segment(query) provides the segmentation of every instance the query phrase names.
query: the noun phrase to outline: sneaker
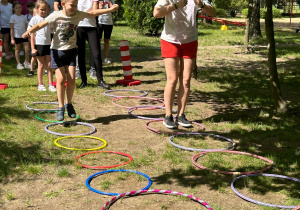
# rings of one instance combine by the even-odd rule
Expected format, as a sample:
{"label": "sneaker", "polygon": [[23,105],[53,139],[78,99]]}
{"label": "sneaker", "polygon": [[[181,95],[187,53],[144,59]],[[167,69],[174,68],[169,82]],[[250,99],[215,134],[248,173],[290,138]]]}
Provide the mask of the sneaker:
{"label": "sneaker", "polygon": [[6,57],[6,53],[4,51],[2,54],[2,57]]}
{"label": "sneaker", "polygon": [[79,86],[80,89],[87,87],[87,83],[86,82],[82,82]]}
{"label": "sneaker", "polygon": [[34,71],[32,71],[30,70],[28,74],[28,76],[33,76],[34,75]]}
{"label": "sneaker", "polygon": [[97,87],[105,89],[110,90],[110,86],[109,85],[105,83],[106,82],[102,80],[99,82]]}
{"label": "sneaker", "polygon": [[56,92],[57,91],[55,87],[53,85],[49,85],[48,90],[51,92]]}
{"label": "sneaker", "polygon": [[80,70],[76,68],[75,77],[75,79],[77,79],[81,78],[80,71]]}
{"label": "sneaker", "polygon": [[48,75],[48,71],[46,70],[45,69],[44,75]]}
{"label": "sneaker", "polygon": [[170,115],[164,118],[166,119],[163,121],[163,123],[168,129],[172,129],[177,128],[177,124],[175,123],[172,115]]}
{"label": "sneaker", "polygon": [[25,68],[24,67],[21,63],[17,65],[17,69],[21,70]]}
{"label": "sneaker", "polygon": [[95,68],[92,68],[89,70],[90,74],[90,78],[91,78],[95,80],[97,79],[96,72]]}
{"label": "sneaker", "polygon": [[59,121],[63,121],[64,120],[64,116],[65,108],[63,107],[58,107],[57,114],[56,115],[56,119]]}
{"label": "sneaker", "polygon": [[31,64],[29,63],[25,63],[24,61],[24,64],[23,64],[25,68],[30,69],[31,69]]}
{"label": "sneaker", "polygon": [[74,108],[72,104],[66,104],[65,107],[67,109],[68,115],[70,118],[76,118],[76,113]]}
{"label": "sneaker", "polygon": [[38,91],[46,91],[46,89],[44,85],[38,85]]}
{"label": "sneaker", "polygon": [[191,127],[192,125],[192,123],[186,119],[185,114],[183,114],[177,118],[178,122],[178,124],[182,126],[183,127]]}
{"label": "sneaker", "polygon": [[104,61],[106,64],[111,64],[112,63],[111,59],[107,58],[105,58]]}
{"label": "sneaker", "polygon": [[24,56],[24,51],[20,51],[19,55],[20,53],[20,56]]}

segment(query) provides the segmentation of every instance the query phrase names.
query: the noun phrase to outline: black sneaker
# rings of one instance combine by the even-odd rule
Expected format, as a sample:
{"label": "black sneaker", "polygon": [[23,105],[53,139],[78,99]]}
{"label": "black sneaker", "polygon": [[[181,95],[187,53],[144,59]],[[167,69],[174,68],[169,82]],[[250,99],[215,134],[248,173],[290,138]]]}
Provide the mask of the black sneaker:
{"label": "black sneaker", "polygon": [[97,87],[105,89],[110,90],[110,86],[109,85],[105,83],[106,82],[102,80],[102,81],[99,82]]}
{"label": "black sneaker", "polygon": [[166,119],[163,121],[163,123],[167,128],[172,129],[177,128],[177,124],[174,122],[173,117],[174,116],[170,115],[164,118]]}
{"label": "black sneaker", "polygon": [[178,124],[182,126],[183,127],[191,127],[192,125],[192,123],[186,119],[185,114],[180,115],[182,116],[178,116],[177,121],[178,119]]}
{"label": "black sneaker", "polygon": [[57,111],[56,119],[59,121],[63,121],[64,120],[64,116],[65,108],[63,107],[59,107]]}
{"label": "black sneaker", "polygon": [[80,89],[87,87],[87,83],[86,82],[82,82],[79,86]]}
{"label": "black sneaker", "polygon": [[33,76],[34,74],[34,72],[33,71],[29,71],[28,76]]}
{"label": "black sneaker", "polygon": [[66,104],[65,107],[67,109],[68,115],[70,118],[76,118],[76,113],[74,108],[72,104]]}

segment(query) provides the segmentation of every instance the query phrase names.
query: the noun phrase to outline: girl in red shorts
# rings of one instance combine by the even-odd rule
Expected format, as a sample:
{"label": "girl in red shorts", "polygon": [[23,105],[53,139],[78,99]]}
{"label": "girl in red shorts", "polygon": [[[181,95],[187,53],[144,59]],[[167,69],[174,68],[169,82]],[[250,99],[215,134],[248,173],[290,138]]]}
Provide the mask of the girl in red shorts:
{"label": "girl in red shorts", "polygon": [[[186,119],[184,112],[189,94],[190,90],[190,85],[191,73],[195,65],[198,43],[198,32],[196,15],[199,8],[203,9],[210,16],[215,16],[216,12],[214,7],[203,1],[199,0],[158,0],[158,1],[154,8],[153,13],[154,17],[159,18],[165,17],[165,23],[163,31],[161,35],[161,47],[162,57],[164,58],[167,80],[164,92],[164,99],[166,111],[163,123],[167,128],[172,129],[177,128],[177,124],[178,124],[184,127],[191,127],[191,122]],[[172,107],[174,102],[176,86],[179,78],[179,87],[177,100],[178,110],[175,122],[172,115]]]}

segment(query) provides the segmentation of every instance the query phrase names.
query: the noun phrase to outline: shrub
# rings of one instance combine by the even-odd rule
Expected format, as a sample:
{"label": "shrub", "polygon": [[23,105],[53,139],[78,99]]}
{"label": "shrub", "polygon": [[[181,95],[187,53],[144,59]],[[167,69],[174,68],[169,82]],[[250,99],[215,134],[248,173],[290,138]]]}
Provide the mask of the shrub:
{"label": "shrub", "polygon": [[[282,17],[281,11],[279,9],[275,8],[273,8],[272,11],[273,18],[278,18]],[[260,16],[261,18],[265,18],[265,10],[266,9],[262,8],[260,10]],[[248,13],[248,9],[243,9],[242,11],[242,15],[245,17],[247,17]]]}
{"label": "shrub", "polygon": [[222,9],[216,8],[216,17],[226,17],[226,10]]}
{"label": "shrub", "polygon": [[119,9],[116,11],[112,13],[113,18],[114,22],[120,21],[124,20],[124,16],[123,18],[124,12],[123,1],[121,0],[114,0],[114,3],[119,5]]}
{"label": "shrub", "polygon": [[149,32],[151,35],[153,34],[157,35],[158,31],[162,29],[164,24],[164,18],[157,18],[153,17],[153,9],[155,5],[157,2],[157,0],[149,0],[145,1],[143,0],[124,0],[124,16],[129,27],[138,31],[144,34]]}

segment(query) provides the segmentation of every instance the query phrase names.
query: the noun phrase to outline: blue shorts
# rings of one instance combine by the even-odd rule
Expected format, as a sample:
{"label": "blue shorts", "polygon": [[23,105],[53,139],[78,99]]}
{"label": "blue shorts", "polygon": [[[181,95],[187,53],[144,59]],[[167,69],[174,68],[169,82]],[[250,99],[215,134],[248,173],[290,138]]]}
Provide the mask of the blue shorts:
{"label": "blue shorts", "polygon": [[1,34],[9,34],[10,32],[10,28],[1,28]]}
{"label": "blue shorts", "polygon": [[74,49],[66,50],[59,50],[51,49],[51,68],[56,69],[60,67],[67,66],[76,66],[76,60],[77,52],[77,48],[72,48]]}

